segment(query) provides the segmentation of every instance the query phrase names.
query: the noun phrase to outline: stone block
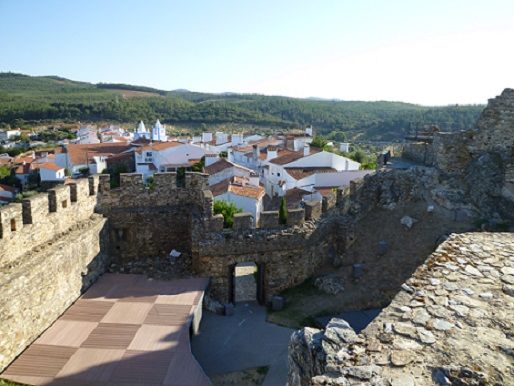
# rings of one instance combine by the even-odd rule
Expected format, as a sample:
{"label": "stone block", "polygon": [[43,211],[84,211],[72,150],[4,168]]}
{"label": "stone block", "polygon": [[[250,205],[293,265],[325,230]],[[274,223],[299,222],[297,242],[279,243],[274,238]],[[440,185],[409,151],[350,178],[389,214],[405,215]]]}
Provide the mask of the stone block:
{"label": "stone block", "polygon": [[189,189],[196,189],[201,190],[208,189],[208,175],[203,173],[193,172],[186,172],[185,177],[185,187]]}
{"label": "stone block", "polygon": [[360,279],[364,274],[364,264],[358,263],[357,264],[353,264],[353,268],[352,275],[354,279]]}
{"label": "stone block", "polygon": [[305,220],[317,220],[321,217],[322,211],[321,202],[319,201],[307,201],[304,206],[305,212]]}
{"label": "stone block", "polygon": [[323,197],[322,200],[322,212],[324,213],[336,205],[336,193],[334,192],[330,192],[330,193]]}
{"label": "stone block", "polygon": [[234,315],[234,305],[232,303],[228,303],[224,305],[224,315],[226,316],[230,316]]}
{"label": "stone block", "polygon": [[67,185],[61,185],[48,190],[49,212],[58,212],[69,207],[70,201],[70,187]]}
{"label": "stone block", "polygon": [[284,307],[284,298],[281,296],[273,296],[272,299],[272,310],[275,311],[279,311],[283,309]]}
{"label": "stone block", "polygon": [[224,222],[224,218],[222,214],[218,214],[213,216],[212,216],[209,221],[209,227],[210,231],[214,232],[218,232],[223,230]]}
{"label": "stone block", "polygon": [[49,199],[47,194],[37,194],[37,195],[24,199],[22,203],[23,213],[23,224],[32,224],[43,223],[49,212]]}
{"label": "stone block", "polygon": [[144,184],[143,179],[143,175],[140,173],[121,173],[120,176],[120,186],[124,188],[130,187],[139,188],[143,188]]}
{"label": "stone block", "polygon": [[288,209],[287,214],[287,225],[290,226],[301,225],[304,223],[305,217],[305,211],[302,207],[297,209]]}
{"label": "stone block", "polygon": [[385,255],[389,248],[389,245],[387,241],[383,240],[380,240],[378,244],[378,254],[381,256]]}
{"label": "stone block", "polygon": [[234,215],[233,224],[233,228],[234,230],[238,230],[251,229],[253,225],[253,217],[250,213],[246,213],[242,212],[244,213],[237,213]]}
{"label": "stone block", "polygon": [[92,196],[96,195],[99,189],[99,182],[100,180],[99,175],[88,176],[89,191],[89,195]]}
{"label": "stone block", "polygon": [[0,239],[10,238],[13,233],[20,230],[23,226],[22,208],[22,204],[18,203],[12,203],[7,205],[0,208]]}
{"label": "stone block", "polygon": [[177,186],[177,173],[171,172],[168,172],[164,173],[155,173],[154,176],[154,181],[157,188],[160,189],[164,188],[171,189],[175,189]]}
{"label": "stone block", "polygon": [[99,177],[99,190],[101,193],[105,193],[110,191],[111,187],[110,186],[110,175],[108,174],[101,174]]}
{"label": "stone block", "polygon": [[262,211],[260,215],[260,228],[275,228],[279,226],[279,212],[277,211]]}

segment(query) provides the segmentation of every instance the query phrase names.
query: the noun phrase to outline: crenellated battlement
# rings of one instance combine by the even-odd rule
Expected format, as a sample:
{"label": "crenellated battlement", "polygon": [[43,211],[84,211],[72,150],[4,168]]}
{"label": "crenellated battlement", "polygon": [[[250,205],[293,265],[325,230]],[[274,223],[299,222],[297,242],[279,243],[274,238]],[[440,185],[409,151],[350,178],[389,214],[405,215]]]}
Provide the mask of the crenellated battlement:
{"label": "crenellated battlement", "polygon": [[25,199],[20,203],[12,203],[0,208],[0,264],[12,262],[25,253],[41,244],[49,242],[81,221],[90,218],[94,211],[96,205],[98,185],[98,176],[93,176],[86,179],[78,179],[67,185],[61,185],[46,192]]}
{"label": "crenellated battlement", "polygon": [[94,212],[98,183],[98,176],[93,176],[86,179],[80,179],[66,185],[61,185],[44,193],[40,193],[24,199],[22,203],[12,203],[0,208],[0,264],[9,263],[38,245],[49,242],[81,221],[89,218]]}
{"label": "crenellated battlement", "polygon": [[110,175],[100,175],[99,180],[100,180],[98,210],[104,214],[114,208],[128,207],[149,206],[166,206],[182,204],[187,204],[203,206],[206,197],[204,192],[208,187],[207,179],[208,175],[200,173],[188,173],[180,177],[177,173],[155,173],[153,181],[145,184],[142,174],[136,173],[126,173],[120,174],[120,186],[116,188],[111,188],[110,179]]}

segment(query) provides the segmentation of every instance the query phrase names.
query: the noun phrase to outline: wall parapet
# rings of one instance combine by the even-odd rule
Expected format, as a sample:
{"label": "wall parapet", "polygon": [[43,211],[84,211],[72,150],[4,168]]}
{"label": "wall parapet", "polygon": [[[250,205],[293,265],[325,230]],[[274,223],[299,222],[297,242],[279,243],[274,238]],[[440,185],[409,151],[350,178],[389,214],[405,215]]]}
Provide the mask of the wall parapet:
{"label": "wall parapet", "polygon": [[78,179],[67,185],[60,185],[44,193],[40,193],[24,199],[21,203],[12,203],[0,208],[0,266],[13,261],[35,247],[47,242],[65,232],[77,223],[87,219],[93,215],[96,202],[98,176],[93,176],[88,179]]}

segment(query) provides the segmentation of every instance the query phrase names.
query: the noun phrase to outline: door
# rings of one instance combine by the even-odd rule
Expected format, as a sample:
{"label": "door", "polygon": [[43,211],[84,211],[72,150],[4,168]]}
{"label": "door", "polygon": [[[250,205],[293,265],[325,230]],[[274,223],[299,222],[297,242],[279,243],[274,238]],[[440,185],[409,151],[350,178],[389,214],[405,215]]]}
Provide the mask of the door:
{"label": "door", "polygon": [[259,304],[261,305],[265,305],[265,300],[266,302],[265,295],[265,263],[258,263],[258,272],[257,278],[258,276],[257,287],[257,299]]}

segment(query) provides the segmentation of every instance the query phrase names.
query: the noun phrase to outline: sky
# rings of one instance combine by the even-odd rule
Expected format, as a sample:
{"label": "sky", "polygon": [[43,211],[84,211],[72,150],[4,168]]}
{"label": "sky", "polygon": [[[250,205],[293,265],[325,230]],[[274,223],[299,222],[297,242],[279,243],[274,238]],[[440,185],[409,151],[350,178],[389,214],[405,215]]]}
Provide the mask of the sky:
{"label": "sky", "polygon": [[209,92],[237,92],[350,100],[394,100],[429,105],[484,103],[507,87],[514,87],[514,0],[508,0],[347,0],[180,0],[0,0],[0,70],[36,75],[56,75],[75,80],[143,85],[167,90],[180,89]]}

